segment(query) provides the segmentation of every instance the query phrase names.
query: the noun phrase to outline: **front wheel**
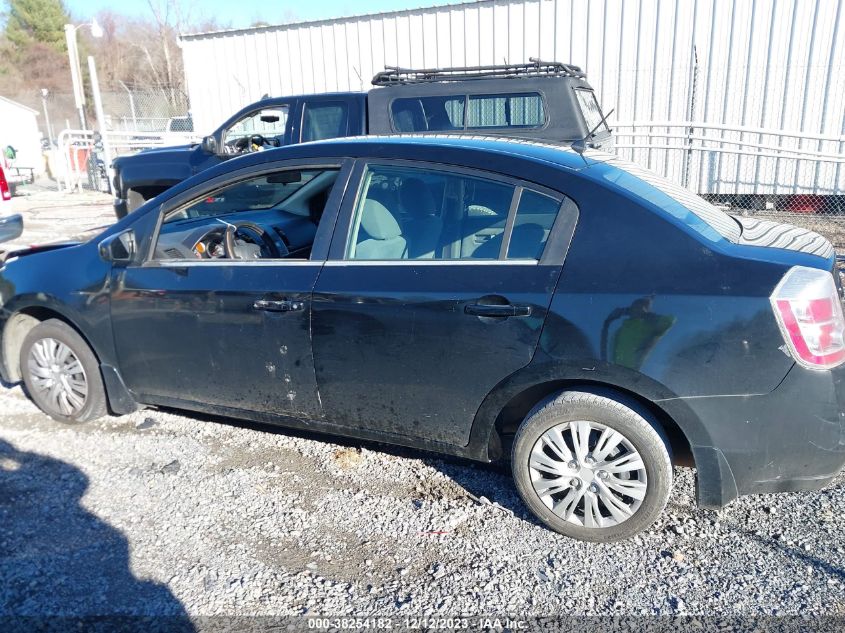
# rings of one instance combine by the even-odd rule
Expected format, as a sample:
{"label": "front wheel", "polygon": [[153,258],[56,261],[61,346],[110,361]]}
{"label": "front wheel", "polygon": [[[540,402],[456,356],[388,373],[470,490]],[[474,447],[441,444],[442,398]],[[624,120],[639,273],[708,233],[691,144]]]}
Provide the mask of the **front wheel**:
{"label": "front wheel", "polygon": [[55,420],[67,423],[86,422],[103,416],[107,413],[106,398],[98,362],[88,345],[74,329],[60,320],[51,319],[38,324],[27,335],[22,346],[20,360],[21,372],[28,394],[40,409]]}
{"label": "front wheel", "polygon": [[667,442],[657,428],[634,403],[627,403],[599,393],[566,391],[531,414],[520,426],[513,443],[512,468],[518,492],[525,503],[544,524],[561,534],[584,541],[603,542],[625,539],[647,528],[663,511],[671,491],[672,471]]}

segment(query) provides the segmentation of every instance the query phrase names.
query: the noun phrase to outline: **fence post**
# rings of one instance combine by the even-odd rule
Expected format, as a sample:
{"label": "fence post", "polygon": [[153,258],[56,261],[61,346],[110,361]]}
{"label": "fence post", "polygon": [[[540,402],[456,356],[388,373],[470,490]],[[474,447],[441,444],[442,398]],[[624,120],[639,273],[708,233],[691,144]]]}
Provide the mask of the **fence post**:
{"label": "fence post", "polygon": [[694,122],[697,91],[698,61],[696,46],[693,44],[691,59],[691,87],[689,95],[688,116],[688,123],[685,142],[686,148],[683,170],[682,183],[685,188],[689,188],[690,167],[692,155],[692,136],[694,132],[693,122]]}

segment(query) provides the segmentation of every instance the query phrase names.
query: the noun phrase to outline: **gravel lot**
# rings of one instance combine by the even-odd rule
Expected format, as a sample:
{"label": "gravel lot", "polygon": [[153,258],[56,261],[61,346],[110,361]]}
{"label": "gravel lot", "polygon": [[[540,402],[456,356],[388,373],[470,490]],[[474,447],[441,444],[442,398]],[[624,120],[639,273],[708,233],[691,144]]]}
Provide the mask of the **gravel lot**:
{"label": "gravel lot", "polygon": [[[363,615],[659,615],[682,614],[732,616],[845,614],[845,475],[821,492],[746,497],[718,513],[697,510],[693,501],[693,471],[676,468],[675,490],[662,520],[633,542],[593,546],[562,538],[535,523],[520,502],[505,471],[413,451],[152,409],[83,426],[61,426],[37,411],[17,386],[0,386],[0,615],[23,614],[101,615],[114,613],[215,615],[288,614]],[[28,243],[58,223],[67,234],[109,222],[109,208],[102,197],[37,200],[16,199],[26,214]]]}

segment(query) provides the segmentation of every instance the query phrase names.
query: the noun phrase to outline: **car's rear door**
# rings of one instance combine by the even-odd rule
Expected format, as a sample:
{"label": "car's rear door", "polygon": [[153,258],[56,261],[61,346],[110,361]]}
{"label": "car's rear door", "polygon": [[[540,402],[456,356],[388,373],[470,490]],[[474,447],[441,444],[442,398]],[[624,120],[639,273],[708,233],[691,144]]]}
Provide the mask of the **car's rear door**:
{"label": "car's rear door", "polygon": [[353,428],[458,445],[467,445],[472,421],[481,401],[500,381],[531,362],[578,214],[575,205],[562,194],[493,174],[419,162],[358,161],[326,264],[315,286],[312,303],[312,336],[318,387],[326,420]]}

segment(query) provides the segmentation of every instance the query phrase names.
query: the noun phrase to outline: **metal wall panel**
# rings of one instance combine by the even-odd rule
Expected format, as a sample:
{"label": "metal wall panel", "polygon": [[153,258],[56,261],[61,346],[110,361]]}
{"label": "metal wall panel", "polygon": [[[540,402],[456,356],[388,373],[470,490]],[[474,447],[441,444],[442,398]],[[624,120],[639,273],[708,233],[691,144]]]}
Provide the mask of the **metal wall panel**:
{"label": "metal wall panel", "polygon": [[[209,131],[236,110],[268,93],[273,95],[368,89],[371,76],[387,64],[415,67],[472,65],[528,61],[529,56],[564,61],[583,66],[606,111],[615,108],[620,153],[702,192],[793,193],[829,193],[845,189],[845,168],[834,160],[797,161],[793,152],[814,152],[834,157],[845,150],[845,36],[843,0],[484,0],[477,2],[315,22],[182,36],[188,93],[197,130]],[[777,131],[812,134],[818,137],[780,135]]]}

